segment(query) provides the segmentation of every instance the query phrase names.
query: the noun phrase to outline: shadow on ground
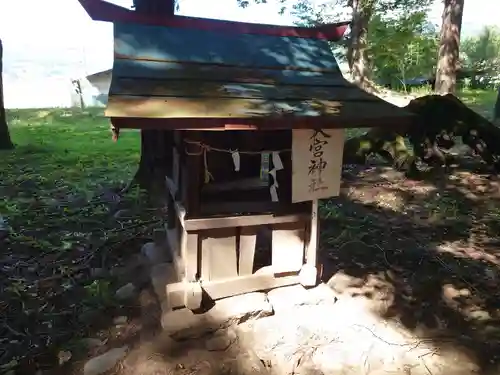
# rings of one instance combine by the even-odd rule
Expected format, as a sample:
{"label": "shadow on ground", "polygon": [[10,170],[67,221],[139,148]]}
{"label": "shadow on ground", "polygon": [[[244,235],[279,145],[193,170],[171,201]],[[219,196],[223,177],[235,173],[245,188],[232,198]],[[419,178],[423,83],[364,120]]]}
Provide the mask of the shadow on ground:
{"label": "shadow on ground", "polygon": [[325,219],[322,224],[323,247],[321,256],[324,267],[323,279],[339,293],[369,299],[374,310],[384,318],[397,321],[418,337],[433,342],[438,350],[453,347],[462,349],[477,363],[482,374],[496,373],[500,359],[500,295],[498,288],[500,277],[500,230],[499,179],[462,172],[457,172],[432,184],[407,180],[388,169],[375,168],[370,171],[358,171],[346,177],[345,188],[342,196],[324,203],[323,211]]}
{"label": "shadow on ground", "polygon": [[[477,362],[482,374],[493,373],[500,361],[500,297],[497,291],[500,278],[500,183],[498,179],[463,171],[435,178],[430,182],[420,182],[406,179],[389,168],[372,167],[346,173],[342,196],[324,203],[323,209],[321,261],[324,265],[323,277],[339,293],[369,299],[380,317],[399,322],[416,336],[433,343],[439,349],[462,348]],[[162,212],[146,211],[136,216],[133,205],[125,201],[117,204],[113,189],[87,196],[66,181],[59,185],[54,175],[20,170],[0,185],[0,192],[17,206],[9,206],[10,223],[15,230],[15,246],[0,258],[3,278],[18,289],[2,290],[2,299],[0,316],[7,325],[1,326],[2,337],[15,341],[15,356],[32,349],[27,343],[51,347],[51,364],[57,363],[57,353],[71,350],[74,359],[78,359],[78,349],[66,345],[78,331],[78,339],[97,338],[102,343],[83,354],[92,357],[124,345],[133,348],[144,345],[144,349],[124,361],[122,374],[142,374],[166,368],[179,374],[204,373],[244,366],[249,361],[240,357],[247,352],[239,345],[226,352],[224,345],[231,336],[225,328],[220,330],[217,350],[206,352],[208,336],[197,341],[174,343],[160,334],[158,302],[133,261],[130,267],[119,259],[137,252],[153,226],[161,222]],[[97,308],[115,287],[131,281],[135,282],[141,290],[135,300],[125,303],[111,303],[108,309]],[[42,164],[53,150],[48,148],[18,148],[20,156],[39,159],[26,160],[27,165]],[[104,267],[121,270],[120,275],[91,275]],[[182,353],[193,351],[192,363],[181,361]],[[22,374],[34,373],[37,367],[28,362]],[[148,369],[134,365],[134,360],[154,366]],[[68,366],[59,366],[59,373],[68,374]],[[119,209],[129,210],[124,217],[116,214]],[[141,355],[154,360],[140,361]],[[149,222],[153,215],[157,222]]]}
{"label": "shadow on ground", "polygon": [[[433,183],[408,180],[391,169],[375,167],[357,171],[346,176],[342,196],[323,203],[322,243],[321,260],[323,264],[323,278],[339,294],[340,302],[345,295],[370,301],[368,306],[382,318],[403,327],[414,336],[415,340],[435,347],[434,356],[446,352],[460,352],[477,365],[479,374],[495,374],[498,367],[500,348],[500,298],[498,294],[500,238],[498,234],[499,220],[498,179],[463,171],[456,171],[452,175],[434,179]],[[175,341],[158,332],[154,339],[145,341],[138,337],[131,344],[137,347],[123,363],[119,374],[126,375],[156,373],[197,374],[230,372],[249,364],[248,358],[241,358],[248,352],[244,345],[233,345],[234,337],[225,326],[188,340]],[[323,326],[338,324],[324,317]],[[331,320],[338,320],[338,316],[330,315]]]}

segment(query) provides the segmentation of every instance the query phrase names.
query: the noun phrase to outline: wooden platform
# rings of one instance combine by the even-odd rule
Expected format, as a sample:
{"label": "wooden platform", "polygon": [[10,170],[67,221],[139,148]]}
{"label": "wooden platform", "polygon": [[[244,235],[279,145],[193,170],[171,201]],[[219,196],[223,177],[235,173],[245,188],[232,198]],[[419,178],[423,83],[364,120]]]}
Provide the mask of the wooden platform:
{"label": "wooden platform", "polygon": [[[272,214],[250,215],[193,219],[185,219],[185,208],[170,195],[170,208],[166,228],[167,236],[179,282],[167,285],[166,289],[168,305],[173,309],[185,306],[195,310],[202,305],[202,298],[214,300],[255,291],[268,290],[282,286],[298,284],[314,285],[317,279],[305,281],[300,273],[306,263],[315,269],[316,263],[316,246],[310,245],[311,215],[305,214],[292,214],[280,216]],[[260,270],[255,270],[254,263],[258,234],[262,229],[271,231],[271,265]]]}

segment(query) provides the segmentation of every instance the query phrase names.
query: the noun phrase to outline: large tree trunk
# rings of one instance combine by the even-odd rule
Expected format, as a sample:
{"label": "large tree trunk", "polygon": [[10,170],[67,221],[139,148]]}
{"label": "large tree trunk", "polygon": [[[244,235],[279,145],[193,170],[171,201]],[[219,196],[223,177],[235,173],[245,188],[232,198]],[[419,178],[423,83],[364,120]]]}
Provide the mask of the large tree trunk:
{"label": "large tree trunk", "polygon": [[[137,172],[131,184],[137,184],[143,189],[147,191],[151,197],[155,198],[160,195],[164,195],[166,190],[165,180],[165,176],[170,172],[165,169],[171,164],[173,141],[173,135],[172,131],[153,130],[141,130],[141,156]],[[147,14],[163,15],[166,17],[173,17],[176,4],[176,0],[134,0],[135,11]]]}
{"label": "large tree trunk", "polygon": [[454,93],[456,89],[456,74],[459,62],[459,55],[460,37],[464,4],[464,0],[445,0],[442,18],[442,25],[440,39],[440,46],[438,54],[437,68],[435,86],[435,92],[439,94]]}
{"label": "large tree trunk", "polygon": [[[415,161],[419,160],[431,166],[445,166],[449,160],[447,153],[454,145],[454,137],[460,137],[465,145],[469,146],[472,151],[498,172],[500,171],[500,129],[468,107],[451,93],[447,95],[429,95],[412,100],[404,109],[416,115],[415,121],[407,128],[402,128],[397,131],[386,130],[382,128],[374,128],[363,135],[347,140],[344,146],[344,164],[364,164],[369,155],[378,155],[393,164],[395,168],[413,173],[417,171]],[[404,138],[408,138],[413,148],[414,154],[406,148]]]}
{"label": "large tree trunk", "polygon": [[135,11],[143,13],[153,14],[159,15],[159,14],[167,16],[173,16],[177,5],[177,0],[133,0],[133,4]]}
{"label": "large tree trunk", "polygon": [[413,173],[416,169],[415,158],[411,150],[406,147],[405,140],[406,131],[399,131],[389,130],[382,128],[372,128],[366,133],[360,136],[347,139],[344,145],[343,160],[343,164],[365,164],[369,156],[373,155],[377,155],[391,164],[397,169]]}
{"label": "large tree trunk", "polygon": [[2,80],[3,72],[3,44],[0,38],[0,150],[12,149],[14,147],[10,137],[10,135],[7,123],[6,114],[4,103],[3,94],[3,78]]}
{"label": "large tree trunk", "polygon": [[367,53],[368,45],[367,37],[368,35],[368,26],[373,10],[373,2],[365,0],[350,0],[348,4],[352,7],[353,13],[351,27],[350,41],[347,52],[347,58],[349,66],[354,82],[362,87],[369,81],[371,71],[370,64]]}
{"label": "large tree trunk", "polygon": [[141,130],[141,156],[138,169],[134,178],[134,182],[138,184],[143,189],[147,191],[152,197],[156,197],[164,195],[166,190],[165,176],[172,174],[169,168],[171,164],[173,145],[173,132],[160,130]]}

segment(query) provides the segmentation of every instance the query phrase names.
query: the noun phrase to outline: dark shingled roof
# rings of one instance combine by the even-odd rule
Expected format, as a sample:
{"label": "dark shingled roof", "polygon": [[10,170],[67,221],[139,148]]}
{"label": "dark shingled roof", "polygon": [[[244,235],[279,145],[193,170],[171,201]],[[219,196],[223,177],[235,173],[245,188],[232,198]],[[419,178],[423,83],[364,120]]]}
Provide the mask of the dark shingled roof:
{"label": "dark shingled roof", "polygon": [[111,87],[106,115],[115,118],[124,118],[195,120],[199,124],[207,123],[255,124],[260,128],[320,127],[329,128],[352,127],[367,127],[408,123],[412,115],[404,110],[362,90],[345,79],[342,75],[327,40],[293,37],[231,33],[209,30],[185,29],[124,23],[114,23],[115,52]]}

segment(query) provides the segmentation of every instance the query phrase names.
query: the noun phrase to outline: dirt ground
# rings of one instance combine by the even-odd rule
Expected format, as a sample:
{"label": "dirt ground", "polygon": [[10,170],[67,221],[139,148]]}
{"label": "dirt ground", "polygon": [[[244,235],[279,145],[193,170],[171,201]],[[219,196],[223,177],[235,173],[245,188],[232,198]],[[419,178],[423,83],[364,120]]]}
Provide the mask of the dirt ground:
{"label": "dirt ground", "polygon": [[143,288],[135,304],[119,312],[110,327],[95,334],[101,340],[81,360],[63,365],[59,370],[67,374],[70,367],[79,374],[86,360],[114,348],[127,346],[127,354],[109,374],[125,375],[206,374],[237,374],[260,373],[295,374],[500,374],[500,297],[498,292],[500,239],[500,178],[459,170],[447,176],[432,176],[432,182],[409,180],[389,167],[349,167],[344,171],[342,196],[324,203],[322,208],[321,243],[322,278],[332,292],[317,299],[296,290],[271,301],[275,314],[202,336],[177,342],[163,334],[159,325],[160,307],[151,288]]}

